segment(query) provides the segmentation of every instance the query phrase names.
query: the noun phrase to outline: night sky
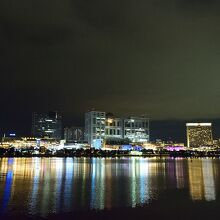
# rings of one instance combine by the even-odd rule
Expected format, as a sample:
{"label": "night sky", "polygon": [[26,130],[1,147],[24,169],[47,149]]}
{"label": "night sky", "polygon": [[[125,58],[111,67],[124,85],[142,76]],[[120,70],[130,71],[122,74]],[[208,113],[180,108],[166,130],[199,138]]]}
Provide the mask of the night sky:
{"label": "night sky", "polygon": [[47,111],[53,109],[59,110],[64,115],[64,125],[83,125],[83,118],[84,112],[92,108],[103,111],[112,112],[119,116],[126,115],[138,115],[147,114],[153,120],[153,136],[168,136],[180,138],[185,130],[185,120],[199,119],[204,120],[219,119],[220,113],[220,1],[212,0],[85,0],[0,0],[0,66],[1,80],[0,91],[1,97],[0,120],[0,133],[6,132],[10,130],[28,134],[31,122],[31,112],[36,111]]}

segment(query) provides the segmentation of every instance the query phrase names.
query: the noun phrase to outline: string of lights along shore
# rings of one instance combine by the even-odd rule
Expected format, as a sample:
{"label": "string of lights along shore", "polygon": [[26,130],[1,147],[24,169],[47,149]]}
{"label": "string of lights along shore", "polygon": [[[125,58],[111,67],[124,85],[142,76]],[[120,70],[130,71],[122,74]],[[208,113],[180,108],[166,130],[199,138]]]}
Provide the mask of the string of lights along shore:
{"label": "string of lights along shore", "polygon": [[118,150],[125,151],[135,155],[141,155],[144,150],[146,151],[155,152],[160,150],[169,151],[188,151],[186,150],[213,151],[218,150],[219,145],[219,141],[213,139],[212,128],[212,123],[186,123],[186,142],[164,141],[160,139],[152,140],[149,138],[152,131],[150,128],[150,119],[146,115],[125,117],[121,116],[117,116],[112,113],[92,110],[85,113],[84,119],[85,125],[80,127],[72,125],[63,127],[62,116],[58,111],[40,112],[34,112],[32,115],[32,127],[31,136],[25,137],[18,136],[14,133],[6,134],[2,137],[1,148],[8,149],[12,148],[20,150],[25,148],[28,152],[32,149],[31,154],[49,152],[55,152],[64,149],[72,150],[76,149],[93,149],[109,151],[114,151]]}

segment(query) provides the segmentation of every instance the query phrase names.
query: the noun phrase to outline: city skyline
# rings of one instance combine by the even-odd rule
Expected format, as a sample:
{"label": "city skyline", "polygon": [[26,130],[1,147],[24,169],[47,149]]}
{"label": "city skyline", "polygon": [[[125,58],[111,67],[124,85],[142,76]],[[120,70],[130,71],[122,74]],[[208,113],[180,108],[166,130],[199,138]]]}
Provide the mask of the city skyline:
{"label": "city skyline", "polygon": [[[211,119],[177,120],[172,120],[174,119],[166,120],[155,120],[149,117],[150,121],[150,140],[152,141],[156,141],[157,139],[161,139],[165,141],[173,141],[187,143],[186,124],[187,123],[200,123],[209,122],[213,124],[213,139],[219,139],[220,137],[220,119]],[[1,126],[0,131],[0,136],[3,136],[4,134],[8,135],[11,133],[16,133],[17,136],[29,136],[33,133],[31,132],[32,128],[32,119],[33,113],[34,112],[30,113],[30,118],[27,124],[24,127],[24,124],[17,124],[14,126],[10,126],[10,124],[6,124],[9,125],[5,127]],[[78,122],[69,121],[65,120],[65,115],[61,114],[62,118],[62,133],[64,133],[64,128],[73,127],[83,127],[84,129],[85,121],[84,114],[83,112],[83,117],[78,120]],[[122,117],[124,116],[116,114],[116,117]],[[46,110],[43,114],[46,112],[50,112],[52,110]],[[134,113],[133,115],[128,116],[128,117],[132,116],[135,117]],[[19,119],[22,121],[22,118]],[[135,116],[139,116],[141,115],[137,115]]]}

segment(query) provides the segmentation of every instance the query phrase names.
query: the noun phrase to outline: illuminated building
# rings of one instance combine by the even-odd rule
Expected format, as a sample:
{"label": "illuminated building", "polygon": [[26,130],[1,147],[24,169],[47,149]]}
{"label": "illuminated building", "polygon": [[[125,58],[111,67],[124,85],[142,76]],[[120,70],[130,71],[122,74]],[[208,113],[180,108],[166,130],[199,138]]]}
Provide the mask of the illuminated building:
{"label": "illuminated building", "polygon": [[133,142],[149,142],[149,119],[145,117],[129,117],[131,118],[127,118],[123,119],[123,138],[127,138]]}
{"label": "illuminated building", "polygon": [[36,137],[45,137],[54,138],[58,140],[60,140],[62,137],[62,117],[58,112],[54,111],[52,112],[44,113],[40,113],[34,112],[32,116],[32,135]]}
{"label": "illuminated building", "polygon": [[68,142],[74,141],[75,142],[83,141],[84,139],[84,128],[80,127],[68,127],[64,128],[64,139]]}
{"label": "illuminated building", "polygon": [[112,139],[122,138],[123,132],[123,122],[121,118],[117,118],[112,115],[108,115],[107,113],[106,117],[105,128],[105,138]]}
{"label": "illuminated building", "polygon": [[[105,112],[92,111],[85,113],[85,140],[92,146],[97,146],[96,148],[101,147],[102,143],[103,138],[104,140],[105,134],[105,126],[106,116]],[[98,147],[98,142],[101,145]]]}
{"label": "illuminated building", "polygon": [[59,141],[55,140],[57,139],[49,138],[45,138],[27,137],[4,137],[4,140],[2,141],[0,146],[7,149],[8,148],[13,147],[16,149],[20,149],[36,147],[43,147],[47,148],[56,147],[56,149],[59,145]]}
{"label": "illuminated building", "polygon": [[85,114],[85,140],[92,146],[97,146],[102,147],[104,140],[112,140],[114,141],[127,139],[131,142],[135,143],[136,142],[149,142],[149,119],[145,117],[137,117],[121,118],[115,117],[111,114],[103,112],[94,111],[90,111]]}
{"label": "illuminated building", "polygon": [[8,137],[4,137],[4,139],[3,139],[1,144],[2,144],[1,146],[5,148],[8,148],[13,147],[18,149],[21,148],[25,148],[36,147],[37,143],[36,142],[36,138],[32,137],[14,137],[10,136]]}
{"label": "illuminated building", "polygon": [[210,123],[188,123],[186,124],[187,130],[187,146],[190,147],[194,148],[201,147],[211,146],[213,142],[212,133],[212,124]]}

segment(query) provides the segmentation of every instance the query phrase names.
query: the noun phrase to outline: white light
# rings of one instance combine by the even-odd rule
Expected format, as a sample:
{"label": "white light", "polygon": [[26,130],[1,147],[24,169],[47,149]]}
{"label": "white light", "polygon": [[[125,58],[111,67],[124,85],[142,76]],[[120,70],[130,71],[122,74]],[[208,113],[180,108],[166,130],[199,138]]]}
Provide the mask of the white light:
{"label": "white light", "polygon": [[212,126],[212,123],[186,123],[186,126]]}

